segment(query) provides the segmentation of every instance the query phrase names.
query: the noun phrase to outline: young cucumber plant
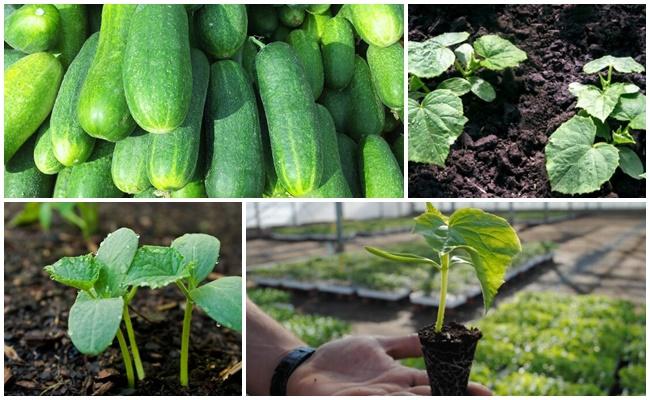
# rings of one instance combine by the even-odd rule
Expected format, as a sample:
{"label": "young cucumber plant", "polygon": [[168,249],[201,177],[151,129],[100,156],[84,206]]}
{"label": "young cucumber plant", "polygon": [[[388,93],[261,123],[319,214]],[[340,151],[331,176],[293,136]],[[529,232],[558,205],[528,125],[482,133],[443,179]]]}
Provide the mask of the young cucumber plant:
{"label": "young cucumber plant", "polygon": [[430,258],[412,254],[391,252],[371,247],[366,247],[367,251],[377,256],[398,262],[428,264],[438,272],[441,280],[440,298],[435,327],[435,332],[441,332],[443,328],[447,290],[450,269],[466,263],[474,268],[482,291],[485,311],[490,307],[499,288],[503,284],[506,271],[515,256],[521,252],[521,245],[516,232],[505,219],[474,208],[457,209],[450,217],[445,216],[430,203],[426,203],[426,212],[415,218],[415,233],[422,235],[435,254]]}
{"label": "young cucumber plant", "polygon": [[171,247],[143,246],[137,252],[127,274],[126,283],[133,286],[145,286],[155,289],[175,283],[186,297],[186,301],[181,340],[180,373],[180,381],[183,386],[189,385],[188,366],[189,344],[192,312],[195,304],[205,311],[207,315],[221,325],[241,331],[241,298],[242,282],[240,277],[225,277],[199,286],[214,268],[218,260],[220,245],[219,240],[209,235],[201,234],[187,234],[174,240]]}
{"label": "young cucumber plant", "polygon": [[574,82],[569,85],[569,91],[577,97],[577,108],[582,109],[578,114],[567,121],[551,134],[545,150],[547,171],[552,190],[566,194],[574,194],[589,193],[597,190],[612,177],[618,166],[626,174],[635,179],[645,178],[642,161],[630,146],[637,144],[630,130],[645,130],[645,95],[641,93],[639,87],[631,83],[612,82],[612,71],[623,73],[643,72],[645,68],[630,57],[613,57],[608,55],[589,62],[583,66],[583,71],[588,74],[598,74],[601,87]]}
{"label": "young cucumber plant", "polygon": [[[527,54],[507,40],[495,35],[487,35],[480,37],[471,45],[465,42],[470,35],[466,32],[452,32],[442,34],[422,42],[410,42],[408,50],[409,77],[409,160],[435,164],[443,167],[451,146],[461,134],[468,119],[464,116],[462,101],[460,97],[470,92],[486,102],[491,102],[497,97],[493,86],[477,74],[483,69],[498,71],[516,67],[527,58]],[[453,66],[461,76],[447,79],[440,82],[433,91],[421,80],[440,76]],[[454,51],[450,48],[460,44]]]}
{"label": "young cucumber plant", "polygon": [[101,353],[117,338],[124,362],[129,386],[133,387],[135,382],[131,357],[121,326],[122,321],[126,330],[138,377],[141,381],[145,376],[128,310],[128,306],[138,289],[126,283],[127,273],[138,248],[138,236],[129,228],[122,228],[110,234],[101,244],[95,257],[91,254],[74,257],[64,257],[52,265],[46,266],[45,270],[53,280],[80,290],[69,314],[68,332],[74,346],[83,354],[96,355]]}
{"label": "young cucumber plant", "polygon": [[91,234],[95,233],[98,223],[98,208],[97,204],[87,203],[44,203],[33,202],[26,203],[22,211],[15,216],[9,223],[10,226],[16,226],[32,224],[38,221],[44,231],[48,231],[52,223],[52,218],[54,211],[58,212],[64,220],[78,227],[81,231],[85,239],[89,238]]}

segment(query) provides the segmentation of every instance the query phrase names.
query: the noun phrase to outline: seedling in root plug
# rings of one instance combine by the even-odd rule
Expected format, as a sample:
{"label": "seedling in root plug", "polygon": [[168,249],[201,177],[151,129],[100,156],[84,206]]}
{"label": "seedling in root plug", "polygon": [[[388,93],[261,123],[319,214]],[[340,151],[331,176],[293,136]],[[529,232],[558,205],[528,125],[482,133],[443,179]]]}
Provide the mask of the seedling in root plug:
{"label": "seedling in root plug", "polygon": [[576,115],[564,123],[552,133],[545,149],[547,171],[552,190],[566,194],[578,194],[594,192],[612,177],[619,166],[626,175],[638,180],[645,178],[643,163],[633,148],[637,143],[631,133],[632,130],[645,130],[645,95],[641,93],[639,87],[631,83],[613,82],[613,71],[621,73],[638,73],[646,71],[643,66],[630,57],[613,57],[608,55],[586,63],[583,67],[583,71],[588,74],[598,74],[600,86],[574,82],[569,85],[569,91],[578,98],[576,106],[582,110]]}
{"label": "seedling in root plug", "polygon": [[[495,88],[478,74],[483,70],[500,71],[510,68],[514,68],[527,59],[526,53],[507,40],[496,35],[487,35],[479,37],[472,45],[464,43],[470,35],[466,32],[451,32],[436,36],[423,42],[410,42],[408,50],[409,70],[409,161],[432,163],[443,167],[451,146],[462,132],[467,119],[464,114],[461,96],[471,92],[483,101],[492,102],[496,97]],[[432,91],[422,79],[436,78],[452,67],[462,76],[449,78],[441,82]],[[454,45],[460,45],[452,50]]]}
{"label": "seedling in root plug", "polygon": [[242,284],[241,277],[224,277],[199,286],[215,267],[219,257],[220,243],[217,238],[203,234],[187,234],[174,240],[171,247],[143,246],[137,251],[127,275],[127,284],[135,286],[145,286],[155,289],[175,283],[186,297],[186,301],[181,338],[180,373],[180,383],[184,386],[189,385],[188,361],[192,311],[195,304],[220,325],[241,331],[241,296]]}
{"label": "seedling in root plug", "polygon": [[[415,232],[421,234],[433,251],[433,258],[412,254],[391,252],[371,247],[366,247],[367,251],[377,256],[398,262],[409,263],[428,264],[438,272],[441,281],[439,302],[435,324],[420,330],[419,334],[433,395],[464,395],[466,389],[476,344],[481,335],[477,328],[468,329],[461,325],[453,323],[445,324],[444,317],[448,283],[450,271],[462,264],[470,265],[474,269],[482,291],[485,312],[490,307],[499,288],[503,284],[506,271],[515,256],[521,252],[521,245],[516,232],[505,219],[474,208],[466,208],[458,210],[448,217],[444,215],[431,204],[427,202],[425,213],[415,218]],[[446,370],[446,365],[450,366],[451,370]]]}
{"label": "seedling in root plug", "polygon": [[[101,353],[112,344],[113,340],[117,337],[124,363],[129,386],[134,388],[135,380],[132,363],[135,363],[138,379],[142,380],[145,376],[128,310],[128,305],[135,295],[137,288],[126,284],[127,273],[138,247],[138,236],[129,228],[121,228],[106,237],[95,256],[91,254],[74,257],[64,257],[52,265],[46,266],[45,270],[53,280],[75,288],[79,290],[77,297],[69,313],[68,332],[74,346],[83,354],[96,355]],[[121,326],[122,321],[126,330],[133,357],[133,362]]]}

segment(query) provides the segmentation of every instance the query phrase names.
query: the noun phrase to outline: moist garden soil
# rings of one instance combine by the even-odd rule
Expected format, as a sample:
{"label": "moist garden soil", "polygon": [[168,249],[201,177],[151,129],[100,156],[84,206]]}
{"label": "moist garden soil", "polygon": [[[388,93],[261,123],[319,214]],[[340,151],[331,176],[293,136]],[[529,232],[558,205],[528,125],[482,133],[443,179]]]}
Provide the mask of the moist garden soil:
{"label": "moist garden soil", "polygon": [[[480,72],[482,76],[495,86],[498,98],[489,104],[471,95],[462,96],[466,115],[469,120],[462,135],[453,146],[444,167],[409,162],[409,197],[557,197],[563,195],[551,191],[545,167],[544,148],[551,133],[577,112],[575,97],[568,92],[570,82],[597,83],[597,77],[584,74],[581,68],[586,62],[608,54],[616,56],[630,56],[645,66],[646,50],[645,5],[471,5],[410,5],[409,10],[409,40],[420,41],[445,32],[466,31],[471,34],[470,43],[484,34],[498,34],[508,39],[527,53],[528,59],[517,68],[500,73]],[[645,197],[645,182],[632,179],[618,169],[609,182],[604,184],[599,191],[585,195],[589,197]],[[635,83],[645,93],[645,76],[641,74],[615,74],[614,80]],[[645,164],[645,131],[633,133],[637,141],[635,150]],[[428,81],[434,87],[440,80]]]}
{"label": "moist garden soil", "polygon": [[218,326],[199,309],[193,312],[189,360],[189,389],[179,386],[179,362],[184,296],[174,287],[153,291],[141,287],[132,303],[131,314],[146,375],[144,382],[137,382],[134,390],[128,389],[121,354],[116,342],[99,356],[85,356],[74,348],[67,333],[68,313],[77,291],[50,280],[42,268],[64,256],[74,256],[94,251],[105,235],[122,226],[127,226],[140,233],[140,244],[169,245],[174,238],[185,233],[202,232],[217,236],[221,242],[221,256],[218,266],[208,279],[215,279],[221,274],[241,274],[241,206],[237,204],[189,204],[105,203],[100,205],[100,229],[88,241],[84,241],[77,229],[67,224],[55,222],[50,232],[42,232],[37,225],[7,229],[6,224],[23,204],[7,204],[5,210],[4,332],[5,338],[5,395],[242,395],[241,372],[237,366],[241,359],[241,334]]}
{"label": "moist garden soil", "polygon": [[422,347],[422,351],[433,396],[460,396],[467,395],[467,386],[477,344],[482,335],[478,328],[469,328],[454,322],[443,324],[441,332],[436,332],[433,325],[420,329],[418,333]]}

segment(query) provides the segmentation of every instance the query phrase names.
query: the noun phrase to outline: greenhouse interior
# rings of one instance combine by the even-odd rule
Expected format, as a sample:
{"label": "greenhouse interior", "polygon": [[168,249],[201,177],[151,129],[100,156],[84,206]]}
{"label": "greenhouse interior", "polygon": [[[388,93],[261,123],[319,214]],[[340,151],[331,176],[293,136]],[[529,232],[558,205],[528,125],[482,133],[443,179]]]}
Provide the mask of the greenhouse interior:
{"label": "greenhouse interior", "polygon": [[[426,262],[397,262],[368,253],[367,246],[399,254],[433,255],[430,238],[422,235],[421,223],[414,220],[425,211],[425,203],[264,203],[248,203],[246,210],[247,241],[246,246],[247,293],[253,302],[312,347],[349,335],[408,335],[434,322],[442,299],[445,320],[479,328],[482,333],[471,369],[470,380],[486,386],[496,395],[646,395],[645,349],[646,242],[644,202],[516,202],[443,202],[430,205],[448,218],[449,230],[466,208],[474,208],[499,217],[494,221],[513,227],[521,245],[502,275],[503,282],[486,312],[478,269],[471,262],[452,264],[443,290],[439,271]],[[403,359],[405,365],[425,369],[423,358]]]}

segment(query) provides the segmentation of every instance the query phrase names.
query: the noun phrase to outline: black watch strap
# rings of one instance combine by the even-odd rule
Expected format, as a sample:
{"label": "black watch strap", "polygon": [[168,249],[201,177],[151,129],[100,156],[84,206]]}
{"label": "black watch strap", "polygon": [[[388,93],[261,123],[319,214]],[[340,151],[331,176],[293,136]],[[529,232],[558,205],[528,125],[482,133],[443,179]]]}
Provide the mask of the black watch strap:
{"label": "black watch strap", "polygon": [[270,395],[275,396],[285,396],[287,393],[287,386],[288,380],[292,373],[305,361],[312,356],[316,349],[302,345],[301,347],[296,348],[290,352],[280,361],[273,374],[271,382]]}

